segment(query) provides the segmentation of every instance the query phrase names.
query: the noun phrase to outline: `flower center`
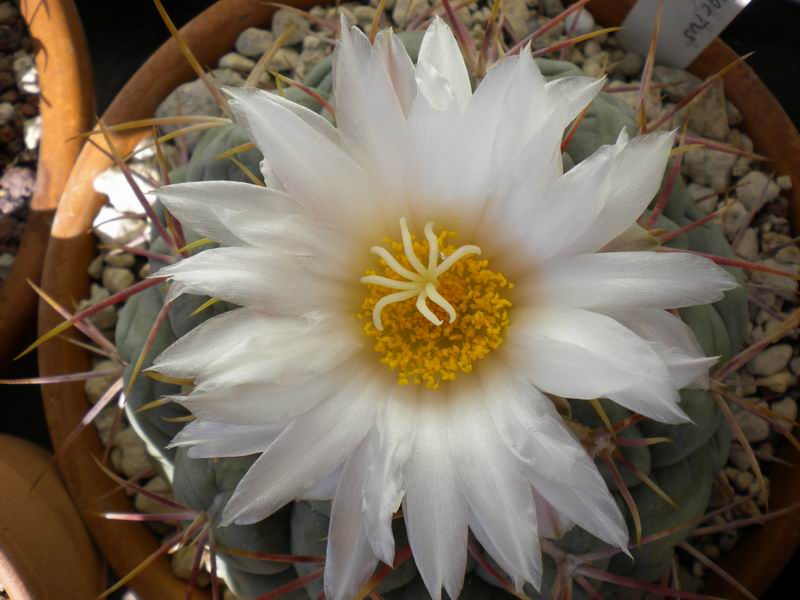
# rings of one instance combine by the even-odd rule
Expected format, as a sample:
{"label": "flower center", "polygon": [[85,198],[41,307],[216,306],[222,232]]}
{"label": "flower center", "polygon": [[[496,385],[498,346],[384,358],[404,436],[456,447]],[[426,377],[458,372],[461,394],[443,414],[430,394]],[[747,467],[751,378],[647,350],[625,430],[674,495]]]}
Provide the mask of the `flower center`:
{"label": "flower center", "polygon": [[[430,222],[424,228],[425,240],[419,241],[410,233],[405,219],[400,219],[401,241],[386,239],[387,248],[376,246],[370,250],[380,258],[380,269],[368,271],[361,280],[369,290],[357,318],[364,320],[364,333],[375,340],[374,350],[381,356],[380,362],[397,372],[399,384],[423,384],[432,389],[438,388],[442,381],[453,380],[459,372],[472,372],[474,363],[502,344],[502,335],[509,322],[510,301],[501,294],[514,286],[501,274],[488,269],[488,261],[479,258],[480,248],[473,245],[455,247],[447,242],[456,235],[446,230],[436,235]],[[427,264],[423,263],[419,256],[427,257]]]}

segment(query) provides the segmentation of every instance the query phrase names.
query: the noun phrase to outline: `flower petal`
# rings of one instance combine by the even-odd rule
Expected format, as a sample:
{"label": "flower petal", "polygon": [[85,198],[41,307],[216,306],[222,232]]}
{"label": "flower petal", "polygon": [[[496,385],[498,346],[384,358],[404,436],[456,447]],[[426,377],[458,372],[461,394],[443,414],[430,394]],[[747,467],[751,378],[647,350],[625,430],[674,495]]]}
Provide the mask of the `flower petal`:
{"label": "flower petal", "polygon": [[191,458],[238,457],[262,452],[275,440],[285,427],[285,424],[256,425],[232,425],[201,420],[197,420],[186,425],[173,439],[168,447],[190,446],[187,454]]}
{"label": "flower petal", "polygon": [[333,472],[358,446],[374,424],[375,414],[384,397],[381,383],[370,376],[362,375],[337,394],[291,422],[275,441],[253,465],[238,485],[223,512],[223,522],[244,525],[262,520],[295,498],[301,497],[322,479]]}
{"label": "flower petal", "polygon": [[306,257],[247,247],[224,247],[206,250],[161,269],[154,275],[170,277],[172,284],[169,293],[169,298],[175,298],[184,293],[205,295],[244,306],[249,306],[275,314],[300,315],[313,310],[348,309],[352,306],[352,287],[319,274],[320,271],[335,275],[341,272],[334,263],[325,264],[326,256]]}
{"label": "flower petal", "polygon": [[[543,516],[541,535],[565,532],[563,528],[571,521],[612,545],[623,547],[627,544],[627,530],[624,519],[595,464],[580,444],[563,423],[549,400],[527,383],[500,369],[491,369],[480,372],[486,405],[501,438],[524,466],[527,479],[534,486],[535,494],[543,497],[547,503],[537,503],[537,512]],[[557,511],[559,516],[549,514],[551,509]],[[564,492],[563,506],[560,494]]]}
{"label": "flower petal", "polygon": [[[674,140],[674,132],[653,132],[627,141],[623,135],[617,143],[618,152],[603,155],[607,162],[605,181],[595,191],[603,201],[602,208],[593,223],[567,247],[562,249],[560,254],[567,255],[590,253],[598,250],[624,232],[643,212],[659,190]],[[570,200],[568,196],[553,198],[554,202]]]}
{"label": "flower petal", "polygon": [[708,370],[717,362],[719,357],[706,357],[693,332],[679,317],[663,310],[643,309],[645,310],[606,311],[604,312],[649,342],[666,366],[672,377],[674,386],[678,389],[693,385],[707,390],[709,383]]}
{"label": "flower petal", "polygon": [[548,305],[595,309],[662,308],[679,308],[719,301],[723,296],[723,291],[737,287],[737,282],[729,273],[706,258],[689,254],[645,252],[614,252],[581,255],[552,259],[541,266],[536,279],[535,292]]}
{"label": "flower petal", "polygon": [[[436,110],[449,110],[453,108],[463,111],[469,102],[472,92],[469,76],[461,51],[451,30],[440,17],[436,16],[426,30],[419,50],[416,75],[418,90]],[[446,89],[447,93],[443,95],[441,89]]]}
{"label": "flower petal", "polygon": [[376,38],[375,47],[383,63],[402,109],[403,113],[407,116],[410,111],[413,100],[417,92],[414,65],[398,36],[390,29],[386,29],[379,32]]}
{"label": "flower petal", "polygon": [[300,318],[280,318],[248,309],[238,309],[213,317],[177,340],[156,359],[151,370],[174,377],[194,379],[197,393],[255,382],[265,384],[284,385],[301,383],[325,373],[344,362],[361,347],[362,340],[347,334],[348,328],[341,328],[341,315],[310,315]]}
{"label": "flower petal", "polygon": [[400,167],[403,147],[395,142],[402,138],[405,121],[403,110],[379,51],[369,41],[365,34],[356,27],[350,28],[343,13],[340,28],[342,33],[333,55],[333,89],[336,106],[336,119],[343,146],[364,169],[375,177],[377,186],[383,191],[375,197],[381,202],[388,204],[388,218],[393,222],[407,214],[402,171]]}
{"label": "flower petal", "polygon": [[468,517],[466,504],[459,488],[456,473],[456,457],[452,456],[447,437],[449,413],[446,400],[441,393],[435,398],[427,396],[433,392],[425,392],[420,399],[417,430],[412,453],[404,472],[407,489],[403,504],[403,513],[414,558],[426,587],[434,600],[440,600],[442,586],[451,598],[457,598],[463,584],[467,555]]}
{"label": "flower petal", "polygon": [[268,223],[278,218],[305,213],[304,209],[285,193],[246,183],[221,181],[208,181],[175,184],[159,188],[156,193],[159,199],[184,226],[204,237],[229,246],[243,246],[243,240],[230,226],[229,219],[235,215],[246,213],[250,221]]}
{"label": "flower petal", "polygon": [[346,226],[348,231],[374,236],[374,229],[368,232],[363,229],[374,223],[378,212],[378,204],[374,202],[375,195],[365,173],[349,155],[326,135],[295,112],[276,99],[277,95],[259,90],[232,88],[225,90],[232,98],[230,105],[238,121],[246,126],[252,138],[264,155],[283,186],[299,203],[324,221]]}
{"label": "flower petal", "polygon": [[327,544],[324,577],[325,596],[331,600],[351,600],[372,574],[378,562],[368,541],[363,502],[363,492],[370,456],[369,444],[365,439],[345,464],[333,502]]}
{"label": "flower petal", "polygon": [[448,432],[461,488],[468,505],[470,527],[484,547],[512,578],[518,592],[527,581],[539,590],[542,576],[542,562],[537,529],[536,509],[530,486],[525,476],[522,464],[509,452],[494,426],[483,400],[481,391],[472,381],[454,383]]}
{"label": "flower petal", "polygon": [[630,409],[654,419],[666,422],[681,422],[689,419],[678,405],[679,397],[663,361],[647,342],[611,318],[597,313],[575,308],[538,308],[515,311],[516,324],[510,330],[504,349],[512,364],[542,391],[566,397],[588,399],[606,397]]}
{"label": "flower petal", "polygon": [[368,437],[370,459],[366,465],[369,475],[365,477],[363,500],[368,538],[374,554],[387,564],[392,565],[394,558],[395,548],[392,526],[393,515],[399,508],[405,489],[403,470],[411,454],[414,444],[417,422],[417,391],[400,388],[395,390],[385,403],[378,415],[375,427]]}

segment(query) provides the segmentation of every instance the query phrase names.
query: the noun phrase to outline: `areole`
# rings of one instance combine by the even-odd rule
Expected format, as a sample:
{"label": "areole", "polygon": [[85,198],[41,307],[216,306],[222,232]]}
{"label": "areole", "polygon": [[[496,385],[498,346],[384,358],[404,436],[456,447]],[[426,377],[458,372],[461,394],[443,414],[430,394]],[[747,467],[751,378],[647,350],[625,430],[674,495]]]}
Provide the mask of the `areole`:
{"label": "areole", "polygon": [[[43,281],[45,289],[62,302],[85,296],[88,285],[84,271],[92,257],[93,241],[85,232],[105,199],[92,190],[92,179],[111,164],[97,149],[86,146],[65,189],[52,232]],[[800,224],[800,165],[788,161],[800,153],[800,137],[775,100],[747,66],[738,68],[725,79],[726,93],[743,114],[746,128],[758,119],[758,127],[749,128],[758,151],[781,158],[774,166],[779,172],[791,174],[795,184],[792,213],[796,229]],[[159,102],[178,84],[193,75],[174,42],[168,42],[132,78],[103,117],[107,125],[151,116]],[[800,515],[793,513],[750,532],[727,558],[724,566],[736,573],[743,584],[758,594],[766,588],[795,548],[790,534],[800,525]],[[247,27],[267,24],[273,9],[244,0],[225,0],[208,9],[182,30],[201,63],[210,64],[231,48],[238,33]],[[129,525],[122,537],[119,524],[93,519],[87,524],[117,573],[129,572],[157,548],[157,540],[145,527]],[[65,454],[61,465],[71,493],[79,505],[110,490],[113,486],[94,465],[90,456],[102,454],[102,447],[94,430],[86,432]],[[54,445],[60,445],[86,410],[86,400],[80,383],[44,389],[48,421]],[[167,558],[160,558],[133,582],[133,586],[143,597],[180,598],[185,594],[184,585],[171,574]],[[42,375],[87,369],[88,357],[58,340],[41,347],[39,357]],[[791,471],[778,465],[770,474],[773,484],[772,508],[782,508],[800,498],[800,483]],[[691,70],[702,77],[716,72],[736,57],[722,42],[714,42],[692,66]],[[632,2],[593,0],[588,6],[600,23],[611,25],[619,23]],[[45,332],[57,324],[58,319],[47,306],[40,311],[40,332]],[[114,142],[123,153],[132,148],[138,137],[134,134],[117,134]],[[132,509],[122,493],[110,498],[106,510],[123,511]],[[713,580],[709,592],[735,598],[735,591]],[[291,2],[294,6],[310,7],[314,2]]]}

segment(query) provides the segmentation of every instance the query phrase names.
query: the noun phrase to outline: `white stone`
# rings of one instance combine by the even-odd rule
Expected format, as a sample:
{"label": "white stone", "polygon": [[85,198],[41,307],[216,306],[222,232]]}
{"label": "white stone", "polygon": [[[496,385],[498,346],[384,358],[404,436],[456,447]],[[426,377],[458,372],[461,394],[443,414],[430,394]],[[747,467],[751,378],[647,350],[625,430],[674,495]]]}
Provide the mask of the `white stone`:
{"label": "white stone", "polygon": [[759,171],[751,171],[740,180],[736,192],[737,199],[745,205],[750,211],[776,199],[780,194],[781,189],[777,183],[764,173]]}
{"label": "white stone", "polygon": [[12,25],[19,17],[19,12],[12,2],[8,1],[0,3],[0,24],[5,25]]}
{"label": "white stone", "polygon": [[4,125],[13,119],[16,111],[14,107],[11,103],[7,102],[2,102],[0,105],[0,125]]}
{"label": "white stone", "polygon": [[220,68],[230,69],[242,73],[249,73],[255,65],[255,61],[240,54],[235,52],[231,52],[224,55],[220,60],[218,64]]}
{"label": "white stone", "polygon": [[392,19],[398,27],[401,29],[408,25],[422,10],[428,8],[429,4],[428,0],[396,0],[392,13]]}
{"label": "white stone", "polygon": [[776,180],[777,183],[782,190],[791,190],[793,185],[790,175],[780,175]]}
{"label": "white stone", "polygon": [[733,240],[746,225],[749,218],[749,212],[743,204],[733,200],[727,207],[725,211],[721,216],[721,227],[728,240]]}
{"label": "white stone", "polygon": [[26,53],[19,53],[13,64],[13,68],[16,78],[17,86],[22,92],[30,94],[39,94],[40,90],[37,71],[34,59],[32,56]]}
{"label": "white stone", "polygon": [[756,385],[760,387],[766,388],[771,391],[780,394],[786,393],[789,388],[796,384],[798,378],[789,371],[785,370],[766,377],[756,379]]}
{"label": "white stone", "polygon": [[[796,302],[798,290],[798,281],[789,278],[781,275],[762,272],[760,271],[754,271],[749,275],[752,282],[762,285],[769,291],[777,295],[786,300]],[[800,273],[797,265],[788,265],[779,263],[777,260],[770,258],[758,262],[769,267],[776,269],[796,274]],[[764,251],[768,251],[765,245]],[[765,290],[755,290],[759,292]]]}
{"label": "white stone", "polygon": [[42,129],[42,119],[40,114],[36,116],[25,120],[23,124],[23,136],[26,148],[30,150],[34,150],[38,148],[41,137]]}
{"label": "white stone", "polygon": [[702,136],[721,141],[725,140],[729,132],[729,127],[722,81],[717,81],[707,89],[691,103],[687,110],[689,128]]}
{"label": "white stone", "polygon": [[15,260],[15,256],[9,253],[5,253],[0,256],[0,279],[4,279],[7,275],[11,268]]}
{"label": "white stone", "polygon": [[736,253],[746,260],[754,261],[758,256],[759,251],[757,231],[753,228],[747,228],[742,235],[736,248]]}
{"label": "white stone", "polygon": [[764,440],[769,436],[770,430],[769,424],[763,419],[749,412],[741,411],[736,414],[736,419],[746,438],[750,442],[759,442]]}
{"label": "white stone", "polygon": [[256,59],[260,58],[270,47],[274,42],[274,34],[270,31],[252,27],[246,29],[239,34],[235,44],[236,51],[241,55],[245,57]]}
{"label": "white stone", "polygon": [[653,72],[653,79],[657,82],[664,84],[663,90],[672,101],[678,101],[687,95],[698,86],[702,82],[699,78],[684,70],[661,66],[655,66]]}
{"label": "white stone", "polygon": [[729,101],[726,101],[726,110],[728,121],[731,126],[735,126],[741,124],[743,120],[742,114],[734,104]]}
{"label": "white stone", "polygon": [[124,252],[117,252],[115,253],[107,253],[103,258],[106,264],[112,267],[127,268],[131,268],[135,263],[135,257],[131,254]]}
{"label": "white stone", "polygon": [[113,374],[100,377],[96,377],[86,380],[84,384],[84,389],[88,399],[92,404],[96,403],[109,388],[114,381],[122,374],[119,365],[110,360],[102,360],[93,366],[92,372],[101,372],[117,370],[121,372],[116,375]]}
{"label": "white stone", "polygon": [[733,155],[701,148],[685,153],[682,165],[682,172],[697,183],[709,187],[718,192],[725,190],[730,184],[731,169],[737,158]]}
{"label": "white stone", "polygon": [[133,273],[129,270],[124,268],[110,267],[106,267],[103,271],[102,280],[103,286],[113,294],[120,292],[131,286],[135,280]]}
{"label": "white stone", "polygon": [[[150,514],[154,514],[174,511],[175,509],[141,493],[137,493],[135,497],[134,504],[135,508],[140,512]],[[149,480],[142,488],[162,498],[169,500],[174,501],[174,495],[170,485],[162,476],[156,476]]]}
{"label": "white stone", "polygon": [[503,10],[506,18],[506,22],[514,34],[515,38],[522,38],[528,34],[529,30],[530,10],[525,0],[504,0],[503,5]]}
{"label": "white stone", "polygon": [[619,65],[620,70],[626,75],[631,77],[635,77],[641,74],[643,67],[643,58],[636,52],[628,51],[625,54]]}
{"label": "white stone", "polygon": [[[138,436],[132,428],[128,427],[119,432],[114,440],[114,447],[117,452],[112,452],[112,459],[115,469],[122,472],[128,477],[138,476],[153,467],[143,441]],[[116,461],[113,460],[116,455]]]}
{"label": "white stone", "polygon": [[764,376],[771,375],[785,368],[788,364],[792,356],[793,350],[789,344],[778,344],[767,348],[760,353],[748,363],[747,368],[752,374]]}
{"label": "white stone", "polygon": [[595,21],[591,13],[583,7],[578,12],[571,15],[565,20],[565,29],[572,36],[587,34],[593,31],[595,26]]}
{"label": "white stone", "polygon": [[375,7],[363,5],[359,5],[352,8],[353,13],[356,19],[356,24],[365,31],[369,31],[376,12],[377,12]]}
{"label": "white stone", "polygon": [[[96,191],[107,196],[110,206],[103,206],[94,221],[95,231],[102,242],[107,243],[127,244],[143,234],[146,228],[146,222],[139,218],[126,218],[127,214],[142,214],[144,211],[136,195],[131,188],[122,172],[116,167],[112,167],[96,177],[93,184]],[[148,201],[153,202],[155,198],[147,194],[153,188],[144,180],[137,178],[136,182]],[[141,169],[143,173],[153,177],[154,172],[148,171],[139,164],[131,165],[134,170]]]}
{"label": "white stone", "polygon": [[[89,320],[96,326],[101,329],[106,330],[113,328],[116,323],[117,317],[117,310],[116,306],[108,306],[90,317]],[[80,302],[78,307],[81,311],[86,308],[110,297],[109,291],[103,287],[93,283],[90,289],[90,298]]]}
{"label": "white stone", "polygon": [[[784,417],[791,422],[796,421],[798,412],[797,401],[791,397],[787,396],[778,402],[773,403],[770,407],[772,411]],[[785,430],[790,431],[793,427],[792,423],[788,422],[779,421]]]}
{"label": "white stone", "polygon": [[[172,554],[172,571],[175,576],[183,580],[189,580],[191,577],[197,544],[181,547]],[[197,576],[197,586],[202,587],[207,586],[210,580],[207,572],[201,569]]]}
{"label": "white stone", "polygon": [[[171,92],[156,110],[156,117],[166,117],[188,115],[199,115],[218,116],[222,115],[222,110],[203,81],[197,79],[181,85]],[[239,73],[231,69],[216,69],[211,73],[217,85],[239,87],[243,85],[245,80]],[[190,151],[200,138],[203,132],[194,132],[183,136]],[[168,125],[163,127],[165,132],[172,132],[185,126],[183,125]]]}
{"label": "white stone", "polygon": [[592,57],[600,54],[603,50],[599,43],[594,40],[590,40],[584,44],[583,51],[587,57]]}
{"label": "white stone", "polygon": [[102,276],[102,271],[104,263],[103,256],[99,255],[94,258],[87,269],[87,273],[91,278],[96,280],[100,280]]}
{"label": "white stone", "polygon": [[272,21],[272,30],[273,34],[276,38],[285,32],[290,26],[294,26],[294,28],[286,40],[285,46],[290,46],[301,42],[309,34],[310,30],[309,22],[302,16],[288,9],[280,9],[274,13]]}

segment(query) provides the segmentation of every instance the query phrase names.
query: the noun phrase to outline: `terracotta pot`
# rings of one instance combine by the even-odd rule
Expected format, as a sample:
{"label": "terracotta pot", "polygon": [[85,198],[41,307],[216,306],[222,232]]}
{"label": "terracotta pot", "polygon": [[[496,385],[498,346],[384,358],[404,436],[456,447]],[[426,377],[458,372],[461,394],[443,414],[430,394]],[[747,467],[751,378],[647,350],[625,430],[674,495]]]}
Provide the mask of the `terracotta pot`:
{"label": "terracotta pot", "polygon": [[22,339],[28,330],[32,330],[37,306],[37,296],[26,280],[39,282],[52,220],[59,197],[82,145],[81,139],[71,139],[91,127],[94,109],[91,70],[86,43],[77,11],[72,0],[23,0],[19,6],[33,39],[41,93],[40,109],[42,127],[35,192],[31,201],[30,212],[17,257],[7,277],[0,285],[0,364],[5,364],[25,346]]}
{"label": "terracotta pot", "polygon": [[[44,288],[62,302],[87,296],[89,284],[85,270],[95,253],[94,239],[86,233],[105,198],[93,191],[92,180],[110,165],[110,161],[94,147],[87,145],[83,150],[66,185],[51,233],[43,277]],[[759,151],[777,157],[800,156],[800,138],[773,97],[748,67],[740,67],[726,78],[726,91],[744,115],[746,125],[758,119],[758,128],[752,128],[752,137]],[[107,125],[151,116],[161,101],[179,84],[195,77],[173,42],[169,41],[144,64],[119,94],[103,117]],[[198,16],[181,31],[202,64],[213,64],[232,47],[239,32],[249,26],[266,26],[274,9],[252,0],[222,0]],[[143,526],[90,519],[87,524],[93,536],[117,573],[122,574],[131,570],[157,548],[157,539]],[[93,464],[91,457],[103,451],[95,430],[90,427],[64,455],[61,467],[68,486],[78,506],[109,491],[113,486]],[[48,424],[54,445],[59,446],[88,408],[82,383],[46,387],[43,392]],[[182,598],[186,586],[173,576],[166,558],[161,558],[131,584],[143,598]],[[90,365],[86,354],[57,339],[39,348],[40,374],[47,375],[85,370]],[[734,59],[735,53],[717,40],[691,68],[700,76],[708,75]],[[617,0],[594,0],[589,6],[603,24],[618,24],[624,15],[624,2]],[[789,497],[800,499],[800,482],[792,490],[792,474],[773,473],[774,507],[790,503]],[[777,161],[775,167],[780,173],[790,173],[795,183],[794,216],[796,225],[800,203],[800,165]],[[772,552],[770,560],[779,565],[791,555],[794,546],[784,543],[779,547],[769,543],[758,548],[762,556]],[[765,589],[779,568],[743,577],[745,583],[756,591]],[[131,511],[130,500],[119,492],[97,510]],[[58,324],[59,320],[48,307],[42,306],[39,316],[40,335]],[[139,133],[114,135],[115,143],[123,152],[134,148]],[[753,531],[739,548],[752,548],[750,540],[762,537],[761,531]],[[313,0],[292,0],[289,4],[305,7],[320,3]],[[737,576],[749,573],[736,569]],[[786,539],[775,532],[774,539]]]}
{"label": "terracotta pot", "polygon": [[[0,584],[13,600],[61,600],[66,599],[89,600],[102,591],[104,572],[101,562],[80,517],[56,471],[48,466],[49,453],[27,441],[5,435],[0,435],[0,547]],[[36,477],[45,469],[49,469],[35,488],[31,489]]]}

